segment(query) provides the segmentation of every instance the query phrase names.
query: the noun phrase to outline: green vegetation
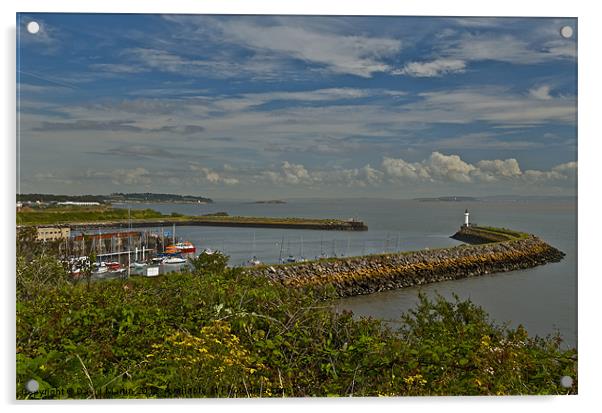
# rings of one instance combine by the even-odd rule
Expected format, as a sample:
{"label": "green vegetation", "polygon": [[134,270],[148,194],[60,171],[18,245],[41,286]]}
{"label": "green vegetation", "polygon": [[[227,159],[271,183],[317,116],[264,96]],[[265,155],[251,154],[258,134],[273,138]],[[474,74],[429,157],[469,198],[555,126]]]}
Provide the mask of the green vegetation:
{"label": "green vegetation", "polygon": [[65,202],[69,201],[76,202],[95,202],[104,203],[107,197],[102,195],[78,195],[74,196],[70,195],[39,194],[38,194],[17,194],[16,198],[18,202],[34,202],[38,201],[43,202]]}
{"label": "green vegetation", "polygon": [[[280,217],[276,218],[268,217],[253,217],[231,216],[224,212],[220,212],[199,216],[189,216],[174,212],[169,215],[164,215],[157,211],[150,209],[139,210],[131,209],[131,222],[141,221],[151,223],[167,223],[190,222],[209,224],[238,225],[277,225],[292,227],[321,226],[325,227],[346,226],[347,222],[342,220],[330,219],[300,218]],[[17,225],[53,225],[79,223],[94,224],[113,223],[123,223],[128,221],[128,210],[123,208],[115,208],[108,206],[83,207],[79,206],[63,206],[59,207],[50,207],[39,209],[30,209],[17,211]]]}
{"label": "green vegetation", "polygon": [[[264,278],[246,275],[239,269],[226,268],[227,256],[205,255],[194,261],[192,273],[88,283],[70,281],[50,251],[23,237],[17,247],[17,398],[185,397],[382,396],[407,395],[565,394],[577,392],[577,379],[569,390],[559,385],[560,377],[567,375],[576,379],[577,357],[575,350],[561,350],[559,337],[530,338],[522,327],[512,329],[491,324],[483,310],[468,301],[421,298],[417,308],[404,316],[401,331],[394,332],[378,321],[369,319],[355,320],[349,312],[335,313],[331,307],[333,288],[294,289],[271,284]],[[40,392],[31,394],[26,391],[25,383],[33,377],[40,385]]]}
{"label": "green vegetation", "polygon": [[98,202],[102,203],[119,202],[155,202],[196,203],[200,202],[205,203],[213,203],[212,199],[204,197],[191,195],[163,194],[149,193],[113,193],[110,195],[65,195],[43,194],[17,194],[17,201],[22,202],[35,202],[39,201],[44,203],[63,202],[69,201],[76,202]]}
{"label": "green vegetation", "polygon": [[106,198],[113,202],[156,202],[160,203],[163,202],[186,203],[213,203],[212,199],[204,197],[191,195],[163,194],[151,193],[114,193]]}
{"label": "green vegetation", "polygon": [[504,240],[521,239],[527,238],[530,234],[522,232],[511,230],[505,228],[501,228],[486,226],[475,226],[467,228],[469,231],[478,232],[486,240],[489,236],[493,242],[499,242]]}
{"label": "green vegetation", "polygon": [[[112,220],[128,220],[128,209],[113,208],[109,206],[82,207],[78,206],[60,207],[46,208],[38,210],[24,211],[17,212],[17,225],[47,225],[66,224],[74,222],[90,222]],[[137,210],[131,209],[131,216],[132,220],[137,219],[161,218],[165,216],[151,209]]]}

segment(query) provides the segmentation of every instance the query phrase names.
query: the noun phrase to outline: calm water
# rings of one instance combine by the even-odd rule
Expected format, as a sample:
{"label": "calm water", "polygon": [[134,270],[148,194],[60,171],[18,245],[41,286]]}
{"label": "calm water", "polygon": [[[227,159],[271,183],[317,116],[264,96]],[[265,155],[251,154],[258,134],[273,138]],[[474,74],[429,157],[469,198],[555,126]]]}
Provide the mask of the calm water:
{"label": "calm water", "polygon": [[363,232],[204,227],[176,227],[176,236],[194,243],[198,249],[207,248],[220,250],[229,255],[231,265],[241,265],[255,255],[264,263],[276,263],[282,257],[290,255],[314,258],[323,254],[345,256],[400,250],[411,250],[457,245],[458,242],[449,238],[463,222],[463,209],[468,208],[471,213],[471,221],[479,224],[504,227],[534,233],[567,254],[563,261],[531,269],[391,291],[339,300],[338,308],[352,310],[357,316],[371,316],[396,324],[402,312],[415,306],[419,291],[433,296],[437,293],[450,297],[454,293],[484,307],[494,320],[514,325],[523,324],[532,335],[544,336],[559,330],[568,345],[577,345],[577,257],[576,238],[577,232],[576,201],[546,201],[428,202],[405,200],[356,199],[352,200],[290,200],[285,204],[257,204],[242,202],[225,201],[207,205],[185,204],[131,204],[131,209],[152,208],[165,213],[177,212],[194,215],[223,211],[231,215],[290,217],[359,218],[368,224],[370,230]]}

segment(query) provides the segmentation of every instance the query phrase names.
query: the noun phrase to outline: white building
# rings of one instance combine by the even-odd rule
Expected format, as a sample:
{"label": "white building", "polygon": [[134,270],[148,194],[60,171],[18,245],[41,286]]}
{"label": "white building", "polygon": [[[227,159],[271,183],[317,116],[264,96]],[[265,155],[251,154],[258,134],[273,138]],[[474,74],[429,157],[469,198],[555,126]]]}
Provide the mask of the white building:
{"label": "white building", "polygon": [[37,227],[37,234],[36,239],[42,241],[52,241],[61,239],[65,239],[70,237],[70,227]]}
{"label": "white building", "polygon": [[57,205],[64,205],[83,206],[97,206],[101,204],[98,202],[84,202],[70,201],[66,201],[64,202],[57,202]]}

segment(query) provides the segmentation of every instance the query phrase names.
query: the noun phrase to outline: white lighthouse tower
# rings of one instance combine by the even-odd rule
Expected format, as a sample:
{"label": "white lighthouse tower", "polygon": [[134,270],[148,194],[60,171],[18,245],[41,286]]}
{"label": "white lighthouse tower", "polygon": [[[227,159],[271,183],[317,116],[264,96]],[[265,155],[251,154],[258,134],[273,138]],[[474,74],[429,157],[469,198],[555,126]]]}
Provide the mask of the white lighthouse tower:
{"label": "white lighthouse tower", "polygon": [[469,213],[468,209],[466,209],[464,215],[464,226],[467,227],[470,225],[469,222]]}

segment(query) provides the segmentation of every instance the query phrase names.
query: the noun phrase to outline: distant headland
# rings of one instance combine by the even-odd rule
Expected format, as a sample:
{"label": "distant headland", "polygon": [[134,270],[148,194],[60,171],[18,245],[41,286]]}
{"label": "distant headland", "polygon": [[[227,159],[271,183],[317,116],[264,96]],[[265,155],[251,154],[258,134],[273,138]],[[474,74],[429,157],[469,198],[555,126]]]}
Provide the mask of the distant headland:
{"label": "distant headland", "polygon": [[414,198],[414,200],[422,202],[470,202],[479,201],[479,199],[474,197],[462,196],[444,196],[442,197],[434,197],[418,198]]}
{"label": "distant headland", "polygon": [[255,201],[251,203],[258,204],[286,204],[286,201],[280,200],[258,200],[260,201]]}
{"label": "distant headland", "polygon": [[165,194],[157,193],[113,193],[109,195],[67,195],[41,194],[33,193],[31,194],[17,194],[17,202],[24,204],[82,203],[96,203],[101,204],[122,203],[126,202],[131,203],[204,203],[213,203],[212,199],[206,197],[191,195]]}

